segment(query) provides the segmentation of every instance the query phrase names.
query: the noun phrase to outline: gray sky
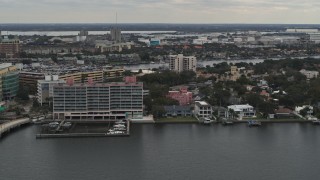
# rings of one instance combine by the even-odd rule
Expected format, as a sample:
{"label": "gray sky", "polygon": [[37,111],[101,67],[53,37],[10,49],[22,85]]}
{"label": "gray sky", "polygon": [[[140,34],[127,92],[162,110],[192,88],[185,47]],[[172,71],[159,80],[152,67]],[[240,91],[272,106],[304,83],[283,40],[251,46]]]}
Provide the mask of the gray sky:
{"label": "gray sky", "polygon": [[70,22],[75,23],[115,23],[115,13],[118,12],[118,22],[121,23],[282,23],[305,24],[320,24],[320,0],[0,0],[0,23],[66,23]]}

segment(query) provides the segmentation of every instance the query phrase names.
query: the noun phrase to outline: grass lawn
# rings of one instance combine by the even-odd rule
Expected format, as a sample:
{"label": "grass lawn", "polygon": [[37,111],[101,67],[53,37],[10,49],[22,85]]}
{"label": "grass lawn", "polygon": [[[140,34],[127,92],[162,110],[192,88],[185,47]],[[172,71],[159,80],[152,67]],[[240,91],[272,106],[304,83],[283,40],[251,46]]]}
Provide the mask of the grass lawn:
{"label": "grass lawn", "polygon": [[154,122],[159,123],[199,123],[199,122],[195,117],[185,116],[180,117],[180,116],[178,117],[172,117],[162,118],[156,119],[156,121]]}

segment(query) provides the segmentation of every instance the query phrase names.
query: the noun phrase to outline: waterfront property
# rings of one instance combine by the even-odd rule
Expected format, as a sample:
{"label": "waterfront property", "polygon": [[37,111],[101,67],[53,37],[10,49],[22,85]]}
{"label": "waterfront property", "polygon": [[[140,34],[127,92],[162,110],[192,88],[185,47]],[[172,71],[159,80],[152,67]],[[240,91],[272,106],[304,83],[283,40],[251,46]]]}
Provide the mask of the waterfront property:
{"label": "waterfront property", "polygon": [[90,137],[124,137],[130,135],[130,121],[122,120],[115,121],[103,121],[94,123],[82,122],[70,122],[66,121],[58,122],[52,122],[48,124],[44,124],[42,125],[40,133],[36,134],[36,138],[67,138]]}
{"label": "waterfront property", "polygon": [[208,103],[204,101],[196,101],[195,104],[194,112],[195,116],[197,116],[199,118],[208,118],[212,116],[212,106]]}
{"label": "waterfront property", "polygon": [[287,108],[281,107],[280,107],[276,110],[275,111],[275,116],[280,119],[285,119],[289,118],[290,119],[295,118],[295,115],[294,115],[292,110]]}
{"label": "waterfront property", "polygon": [[213,107],[212,108],[214,113],[215,111],[215,116],[216,114],[218,118],[229,118],[229,112],[227,108],[219,106],[215,106]]}
{"label": "waterfront property", "polygon": [[73,84],[73,82],[67,81],[67,84],[55,86],[53,89],[53,113],[54,119],[67,120],[90,120],[97,121],[115,119],[143,119],[143,83],[140,82],[132,83],[123,82],[105,83],[96,84],[92,82],[85,84]]}
{"label": "waterfront property", "polygon": [[197,60],[195,56],[183,56],[183,54],[178,54],[180,55],[170,55],[169,58],[169,66],[170,70],[178,72],[186,71],[190,70],[191,71],[196,71],[197,64]]}
{"label": "waterfront property", "polygon": [[240,118],[241,119],[243,117],[254,117],[256,116],[256,112],[253,107],[254,106],[252,106],[248,104],[245,104],[241,105],[234,105],[228,106],[228,110],[231,110],[235,112]]}
{"label": "waterfront property", "polygon": [[191,106],[179,106],[174,105],[170,106],[164,106],[165,113],[164,116],[192,116],[192,110]]}

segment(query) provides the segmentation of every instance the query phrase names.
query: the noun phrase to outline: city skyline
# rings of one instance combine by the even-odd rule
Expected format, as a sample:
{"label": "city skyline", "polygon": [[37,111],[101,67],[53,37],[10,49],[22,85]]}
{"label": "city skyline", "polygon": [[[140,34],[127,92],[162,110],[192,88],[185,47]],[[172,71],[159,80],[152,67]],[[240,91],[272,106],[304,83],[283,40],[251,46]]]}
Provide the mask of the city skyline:
{"label": "city skyline", "polygon": [[211,1],[205,0],[166,0],[162,1],[148,0],[135,0],[123,1],[109,0],[105,1],[101,0],[94,0],[90,1],[80,0],[31,0],[27,1],[17,0],[0,0],[0,23],[95,23],[114,23],[116,11],[118,14],[118,22],[121,23],[213,23],[234,23],[285,24],[315,24],[319,23],[317,11],[320,12],[320,2],[313,0],[293,0],[289,2],[282,0],[277,1],[273,0],[231,0],[227,2],[222,0],[215,0]]}

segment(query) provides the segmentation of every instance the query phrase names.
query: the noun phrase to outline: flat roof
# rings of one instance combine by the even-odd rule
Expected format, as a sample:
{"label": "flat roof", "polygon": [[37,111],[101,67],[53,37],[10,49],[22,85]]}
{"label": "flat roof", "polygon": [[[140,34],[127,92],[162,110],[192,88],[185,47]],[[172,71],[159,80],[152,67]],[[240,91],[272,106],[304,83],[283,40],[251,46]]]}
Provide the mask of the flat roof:
{"label": "flat roof", "polygon": [[234,109],[236,111],[241,111],[243,109],[252,108],[254,107],[248,104],[244,104],[242,105],[232,105],[228,106],[228,109]]}
{"label": "flat roof", "polygon": [[202,106],[212,106],[209,104],[205,101],[197,101],[194,103],[196,103]]}
{"label": "flat roof", "polygon": [[0,69],[8,68],[14,65],[11,64],[13,63],[1,63],[0,65]]}

